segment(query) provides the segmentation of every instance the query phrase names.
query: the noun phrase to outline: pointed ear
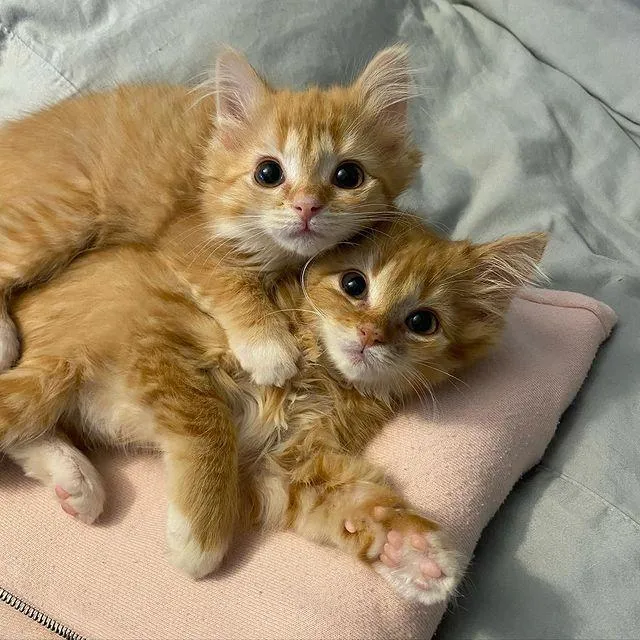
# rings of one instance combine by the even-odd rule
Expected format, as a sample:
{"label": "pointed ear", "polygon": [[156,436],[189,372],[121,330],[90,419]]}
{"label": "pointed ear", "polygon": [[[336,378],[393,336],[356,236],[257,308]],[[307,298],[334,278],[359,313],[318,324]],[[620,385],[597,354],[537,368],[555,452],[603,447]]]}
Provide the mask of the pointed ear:
{"label": "pointed ear", "polygon": [[242,124],[246,122],[267,91],[267,85],[249,63],[243,55],[231,48],[226,48],[217,56],[215,71],[216,105],[216,114],[219,124]]}
{"label": "pointed ear", "polygon": [[400,131],[404,131],[407,124],[407,103],[414,91],[414,87],[409,69],[409,61],[408,48],[404,45],[399,44],[380,51],[371,61],[364,70],[354,85],[356,89],[360,94],[364,106],[377,117],[395,127]]}
{"label": "pointed ear", "polygon": [[476,245],[475,250],[478,263],[475,283],[478,288],[479,297],[484,298],[484,306],[498,312],[503,313],[519,288],[526,284],[534,284],[537,280],[546,279],[538,267],[548,240],[547,233],[537,232],[523,235],[506,237],[491,243]]}

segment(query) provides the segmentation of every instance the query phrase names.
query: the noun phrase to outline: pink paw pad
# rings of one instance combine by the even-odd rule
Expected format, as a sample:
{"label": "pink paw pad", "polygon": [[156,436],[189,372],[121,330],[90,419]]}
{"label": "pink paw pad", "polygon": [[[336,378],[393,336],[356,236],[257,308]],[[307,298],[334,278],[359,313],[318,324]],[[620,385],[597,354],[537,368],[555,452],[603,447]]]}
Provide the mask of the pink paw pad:
{"label": "pink paw pad", "polygon": [[435,579],[440,578],[443,574],[441,569],[435,561],[428,559],[420,562],[420,568],[422,573],[424,577],[429,578]]}
{"label": "pink paw pad", "polygon": [[[444,574],[443,570],[429,554],[429,545],[424,535],[412,534],[407,540],[403,534],[398,531],[393,530],[388,532],[386,540],[379,560],[390,569],[398,568],[402,563],[406,563],[409,555],[414,556],[417,561],[417,567],[422,577],[426,580],[432,580],[442,578]],[[428,584],[424,583],[423,588],[428,588]]]}
{"label": "pink paw pad", "polygon": [[344,524],[345,529],[350,533],[354,533],[358,530],[357,529],[356,525],[350,520],[346,520]]}
{"label": "pink paw pad", "polygon": [[75,517],[79,514],[69,505],[65,501],[72,495],[64,489],[58,485],[56,485],[54,490],[57,497],[59,498],[61,507],[66,513],[74,517]]}
{"label": "pink paw pad", "polygon": [[65,500],[70,497],[71,494],[58,485],[56,485],[55,488],[55,492],[57,497],[62,500]]}

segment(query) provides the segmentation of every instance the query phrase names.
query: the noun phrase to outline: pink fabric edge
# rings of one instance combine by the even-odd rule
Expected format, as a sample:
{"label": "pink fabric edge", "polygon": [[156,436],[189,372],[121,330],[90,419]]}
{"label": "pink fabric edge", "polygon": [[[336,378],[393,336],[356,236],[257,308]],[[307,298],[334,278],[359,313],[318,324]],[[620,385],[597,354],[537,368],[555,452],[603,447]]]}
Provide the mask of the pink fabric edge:
{"label": "pink fabric edge", "polygon": [[[609,306],[585,295],[569,292],[528,288],[519,292],[519,297],[530,302],[553,307],[585,310],[592,313],[598,320],[602,329],[602,336],[600,342],[604,341],[609,335],[617,320],[617,315]],[[34,635],[28,637],[35,637],[36,630],[46,633],[37,623],[32,621],[34,626]],[[55,616],[55,612],[45,611],[47,614]],[[597,349],[592,356],[596,357]],[[0,603],[0,607],[7,605]],[[25,596],[29,594],[19,594]]]}
{"label": "pink fabric edge", "polygon": [[592,312],[598,319],[602,325],[603,333],[602,342],[607,338],[618,321],[618,317],[616,313],[611,307],[604,303],[595,299],[580,293],[547,289],[540,289],[532,287],[528,287],[523,289],[518,293],[518,297],[535,303],[564,308],[570,308],[583,309]]}

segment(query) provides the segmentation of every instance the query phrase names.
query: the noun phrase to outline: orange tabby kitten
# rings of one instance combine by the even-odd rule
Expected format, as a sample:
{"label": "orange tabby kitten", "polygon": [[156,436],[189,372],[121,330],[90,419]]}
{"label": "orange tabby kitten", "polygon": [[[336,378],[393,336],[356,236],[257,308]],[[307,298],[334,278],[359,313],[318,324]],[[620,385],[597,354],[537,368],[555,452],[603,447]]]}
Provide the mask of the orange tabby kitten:
{"label": "orange tabby kitten", "polygon": [[[228,49],[218,57],[213,91],[164,86],[128,86],[106,93],[75,98],[0,129],[0,367],[8,368],[18,355],[18,342],[3,298],[13,289],[46,277],[85,249],[134,242],[162,245],[171,267],[184,275],[205,311],[214,308],[240,364],[260,384],[281,384],[295,372],[299,353],[283,319],[262,293],[261,276],[301,264],[305,260],[389,216],[388,208],[409,182],[420,160],[408,137],[406,104],[411,89],[405,49],[398,45],[378,53],[352,86],[301,91],[275,90],[265,83],[242,56]],[[192,250],[186,256],[182,249],[187,243]]]}
{"label": "orange tabby kitten", "polygon": [[60,277],[17,297],[14,313],[24,339],[23,357],[16,368],[0,375],[0,443],[28,474],[53,488],[64,510],[90,523],[101,513],[104,497],[99,476],[87,458],[65,438],[78,434],[86,441],[153,444],[165,452],[169,501],[167,536],[172,561],[197,578],[215,569],[228,549],[235,527],[252,523],[265,527],[287,527],[313,540],[337,546],[369,563],[404,597],[428,604],[447,598],[460,578],[460,556],[447,545],[436,524],[415,513],[385,480],[383,472],[360,456],[364,447],[406,400],[480,358],[499,337],[507,308],[518,286],[531,275],[546,243],[543,234],[532,234],[481,245],[444,240],[404,216],[359,244],[336,250],[313,261],[304,275],[303,289],[291,275],[274,284],[269,294],[304,355],[300,370],[282,389],[257,386],[232,357],[223,329],[186,296],[171,270],[147,247],[122,247],[79,257]]}

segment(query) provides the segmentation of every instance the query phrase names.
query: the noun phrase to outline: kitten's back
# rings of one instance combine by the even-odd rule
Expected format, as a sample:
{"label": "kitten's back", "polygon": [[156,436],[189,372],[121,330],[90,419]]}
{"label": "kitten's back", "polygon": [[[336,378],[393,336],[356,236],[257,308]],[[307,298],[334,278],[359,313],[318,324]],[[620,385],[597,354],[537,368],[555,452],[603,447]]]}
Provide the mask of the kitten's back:
{"label": "kitten's back", "polygon": [[[152,250],[143,246],[132,245],[87,253],[79,258],[66,270],[54,279],[24,292],[15,299],[13,313],[23,338],[23,359],[47,356],[71,360],[77,359],[112,365],[124,364],[139,340],[156,335],[158,340],[162,340],[161,330],[179,329],[187,336],[190,330],[197,331],[192,322],[206,323],[206,319],[184,293],[182,285]],[[212,319],[206,329],[213,332],[218,326]]]}
{"label": "kitten's back", "polygon": [[[184,87],[163,85],[122,86],[114,90],[70,99],[0,128],[0,173],[3,177],[0,206],[23,207],[28,212],[35,182],[37,186],[38,205],[50,205],[51,213],[59,218],[68,210],[84,207],[108,219],[114,242],[138,239],[160,228],[169,216],[175,213],[176,203],[190,198],[198,180],[194,173],[203,141],[207,138],[211,124],[212,100]],[[128,223],[132,211],[138,212],[135,226]]]}

